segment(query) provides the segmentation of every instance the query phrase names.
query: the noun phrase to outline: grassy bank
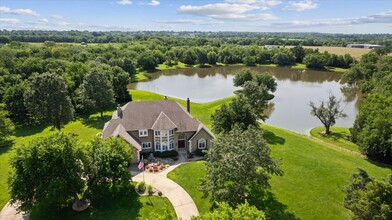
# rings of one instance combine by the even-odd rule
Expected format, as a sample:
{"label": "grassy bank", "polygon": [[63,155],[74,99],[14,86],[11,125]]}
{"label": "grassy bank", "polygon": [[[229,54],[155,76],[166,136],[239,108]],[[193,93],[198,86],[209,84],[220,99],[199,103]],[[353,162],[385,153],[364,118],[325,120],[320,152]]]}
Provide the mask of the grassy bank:
{"label": "grassy bank", "polygon": [[331,130],[332,134],[329,136],[325,136],[321,133],[326,131],[324,127],[314,127],[310,132],[311,135],[316,138],[320,140],[349,150],[357,152],[360,152],[358,146],[354,143],[350,141],[345,139],[345,137],[350,136],[351,136],[350,132],[348,128],[338,127],[332,127]]}
{"label": "grassy bank", "polygon": [[[271,180],[272,192],[274,196],[266,208],[272,211],[273,215],[285,219],[292,219],[293,215],[298,218],[305,219],[350,219],[349,212],[343,206],[343,199],[345,195],[343,191],[344,187],[349,183],[349,179],[352,174],[356,172],[356,168],[360,167],[369,172],[369,174],[377,178],[383,178],[392,173],[392,168],[370,162],[357,156],[350,154],[338,149],[330,148],[306,136],[298,134],[282,129],[266,125],[262,125],[265,130],[265,137],[272,149],[272,156],[277,159],[281,160],[281,166],[284,172],[284,176],[278,177],[274,176]],[[194,162],[182,165],[170,173],[169,177],[183,186],[192,197],[199,209],[202,213],[208,211],[210,205],[208,200],[201,199],[201,193],[197,191],[198,179],[203,176],[205,169],[203,162]],[[186,178],[190,176],[197,178]]]}

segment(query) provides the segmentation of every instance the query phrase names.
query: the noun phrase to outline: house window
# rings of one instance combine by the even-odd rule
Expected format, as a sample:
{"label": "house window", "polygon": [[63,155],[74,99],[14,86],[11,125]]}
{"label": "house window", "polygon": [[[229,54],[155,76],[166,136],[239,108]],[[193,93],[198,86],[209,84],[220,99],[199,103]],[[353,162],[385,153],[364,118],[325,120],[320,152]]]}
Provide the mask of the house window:
{"label": "house window", "polygon": [[167,144],[166,140],[165,142],[164,140],[162,143],[162,151],[167,151],[167,146],[168,148]]}
{"label": "house window", "polygon": [[169,150],[173,150],[174,148],[174,142],[175,141],[171,140],[170,139]]}
{"label": "house window", "polygon": [[205,149],[206,147],[206,140],[204,139],[199,139],[198,144],[198,149]]}
{"label": "house window", "polygon": [[151,142],[142,142],[142,149],[150,149],[151,147]]}
{"label": "house window", "polygon": [[156,130],[155,132],[155,136],[160,136],[160,131]]}
{"label": "house window", "polygon": [[161,151],[161,147],[160,142],[155,142],[155,150],[157,151]]}
{"label": "house window", "polygon": [[173,129],[169,131],[169,135],[172,136],[174,133],[174,129]]}
{"label": "house window", "polygon": [[139,130],[139,137],[147,137],[148,136],[148,132],[147,129],[143,129],[145,130]]}

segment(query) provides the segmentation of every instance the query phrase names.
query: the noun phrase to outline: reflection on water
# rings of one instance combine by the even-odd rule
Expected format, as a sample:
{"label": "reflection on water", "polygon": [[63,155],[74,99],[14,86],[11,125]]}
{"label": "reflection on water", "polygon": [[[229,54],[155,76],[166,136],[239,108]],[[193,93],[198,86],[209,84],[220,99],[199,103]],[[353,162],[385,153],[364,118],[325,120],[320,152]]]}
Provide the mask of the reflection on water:
{"label": "reflection on water", "polygon": [[[326,100],[330,92],[342,100],[342,104],[348,117],[337,121],[337,126],[351,127],[354,121],[360,101],[358,90],[340,85],[341,73],[307,70],[300,70],[285,68],[259,67],[247,67],[257,73],[271,72],[277,80],[278,86],[275,96],[268,110],[270,116],[266,121],[266,123],[298,132],[303,133],[308,129],[315,126],[320,126],[320,122],[317,119],[310,116],[310,112],[309,101],[317,102],[322,100]],[[234,74],[245,68],[245,67],[235,66],[233,67],[226,67],[195,69],[180,69],[163,71],[155,73],[150,81],[136,83],[130,85],[130,88],[150,91],[166,95],[183,99],[189,98],[194,102],[208,102],[234,95],[234,91],[240,89],[233,86],[233,82]]]}

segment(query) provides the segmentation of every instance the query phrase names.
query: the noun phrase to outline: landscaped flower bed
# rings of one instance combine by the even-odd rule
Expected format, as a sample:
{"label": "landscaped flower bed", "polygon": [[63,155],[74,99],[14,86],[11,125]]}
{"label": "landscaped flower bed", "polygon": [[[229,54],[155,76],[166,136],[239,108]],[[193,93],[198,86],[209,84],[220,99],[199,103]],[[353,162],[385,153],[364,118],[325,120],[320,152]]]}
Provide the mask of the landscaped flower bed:
{"label": "landscaped flower bed", "polygon": [[170,166],[170,164],[166,164],[159,162],[155,162],[157,163],[151,163],[146,166],[146,171],[151,172],[159,172]]}

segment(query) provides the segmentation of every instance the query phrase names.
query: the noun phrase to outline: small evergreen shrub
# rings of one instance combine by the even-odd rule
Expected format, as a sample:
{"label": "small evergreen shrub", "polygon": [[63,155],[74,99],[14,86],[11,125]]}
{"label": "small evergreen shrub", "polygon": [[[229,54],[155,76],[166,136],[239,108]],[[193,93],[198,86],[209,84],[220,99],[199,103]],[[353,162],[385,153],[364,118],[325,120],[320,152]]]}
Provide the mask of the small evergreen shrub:
{"label": "small evergreen shrub", "polygon": [[151,185],[148,185],[147,190],[149,195],[152,195],[153,193],[153,189]]}
{"label": "small evergreen shrub", "polygon": [[146,186],[144,181],[141,181],[143,182],[138,183],[136,187],[138,192],[140,193],[144,193],[146,189]]}

